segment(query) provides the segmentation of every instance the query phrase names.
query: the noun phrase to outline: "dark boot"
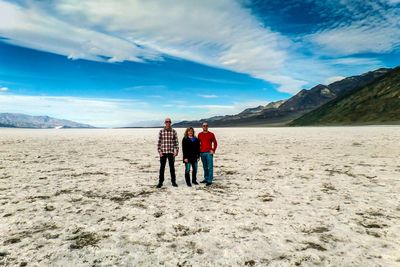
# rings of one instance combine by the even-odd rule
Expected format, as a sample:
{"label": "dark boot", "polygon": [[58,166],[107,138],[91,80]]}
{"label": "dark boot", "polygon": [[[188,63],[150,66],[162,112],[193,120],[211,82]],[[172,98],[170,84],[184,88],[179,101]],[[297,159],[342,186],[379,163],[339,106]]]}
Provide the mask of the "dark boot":
{"label": "dark boot", "polygon": [[196,172],[194,169],[192,172],[192,183],[196,185],[198,185]]}
{"label": "dark boot", "polygon": [[191,187],[192,186],[190,180],[190,173],[186,173],[185,171],[185,179],[187,186]]}

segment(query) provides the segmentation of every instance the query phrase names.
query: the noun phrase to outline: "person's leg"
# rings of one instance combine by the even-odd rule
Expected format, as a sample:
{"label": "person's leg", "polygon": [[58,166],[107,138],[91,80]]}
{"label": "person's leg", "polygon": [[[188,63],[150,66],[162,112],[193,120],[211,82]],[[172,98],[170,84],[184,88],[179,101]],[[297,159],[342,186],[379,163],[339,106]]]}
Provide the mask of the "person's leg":
{"label": "person's leg", "polygon": [[207,155],[209,153],[201,153],[201,159],[203,167],[204,177],[204,181],[202,182],[206,182],[208,179],[208,172]]}
{"label": "person's leg", "polygon": [[170,171],[172,185],[175,186],[176,186],[176,180],[174,164],[174,157],[172,153],[171,153],[169,154],[168,155],[168,159]]}
{"label": "person's leg", "polygon": [[187,163],[185,163],[185,180],[187,185],[190,186],[191,186],[190,177],[190,169],[191,163],[189,162]]}
{"label": "person's leg", "polygon": [[213,179],[213,155],[209,153],[208,156],[207,160],[208,170],[208,183],[212,183]]}
{"label": "person's leg", "polygon": [[198,184],[197,181],[197,169],[198,165],[197,161],[194,161],[192,164],[192,183],[194,184]]}
{"label": "person's leg", "polygon": [[161,187],[164,181],[164,176],[166,161],[167,160],[167,156],[165,154],[161,157],[160,158],[160,165],[159,176],[159,180],[158,187]]}

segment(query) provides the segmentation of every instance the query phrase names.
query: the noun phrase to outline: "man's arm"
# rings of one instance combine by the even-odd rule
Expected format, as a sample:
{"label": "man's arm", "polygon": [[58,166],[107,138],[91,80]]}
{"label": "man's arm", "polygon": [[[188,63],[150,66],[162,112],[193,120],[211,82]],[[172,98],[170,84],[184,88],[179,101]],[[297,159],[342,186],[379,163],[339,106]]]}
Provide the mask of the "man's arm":
{"label": "man's arm", "polygon": [[218,144],[214,134],[213,133],[212,148],[213,153],[215,153],[216,150],[218,146]]}
{"label": "man's arm", "polygon": [[175,153],[174,151],[174,156],[177,156],[179,151],[179,143],[177,133],[174,129],[174,149]]}
{"label": "man's arm", "polygon": [[158,139],[157,150],[161,158],[163,155],[163,154],[161,150],[162,134],[162,130],[160,130]]}

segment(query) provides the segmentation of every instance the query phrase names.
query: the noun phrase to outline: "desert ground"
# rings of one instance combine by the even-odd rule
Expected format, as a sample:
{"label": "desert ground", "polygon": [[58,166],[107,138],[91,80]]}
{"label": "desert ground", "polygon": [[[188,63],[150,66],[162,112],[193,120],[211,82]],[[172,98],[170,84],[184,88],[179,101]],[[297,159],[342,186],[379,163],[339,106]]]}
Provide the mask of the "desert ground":
{"label": "desert ground", "polygon": [[[394,126],[374,127],[239,128],[210,128],[216,135],[220,145],[214,158],[216,182],[209,188],[203,184],[189,188],[184,181],[182,157],[180,153],[175,163],[179,188],[171,187],[168,168],[163,189],[157,189],[159,162],[156,146],[158,129],[99,129],[85,130],[63,129],[56,130],[0,129],[0,265],[11,266],[316,266],[400,266],[400,127]],[[199,164],[199,181],[204,172]],[[184,129],[177,129],[181,139]]]}

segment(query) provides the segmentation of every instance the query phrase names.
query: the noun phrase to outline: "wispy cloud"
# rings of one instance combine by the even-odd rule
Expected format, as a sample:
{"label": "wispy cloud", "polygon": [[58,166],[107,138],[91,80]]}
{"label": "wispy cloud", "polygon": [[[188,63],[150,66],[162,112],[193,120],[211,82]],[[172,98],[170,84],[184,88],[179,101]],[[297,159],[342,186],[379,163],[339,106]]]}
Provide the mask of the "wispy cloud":
{"label": "wispy cloud", "polygon": [[232,115],[237,114],[243,111],[244,109],[261,105],[265,105],[270,102],[264,100],[258,99],[242,102],[234,102],[230,104],[224,105],[196,105],[190,106],[188,105],[179,107],[188,111],[193,109],[194,113],[181,114],[177,114],[175,120],[197,120],[201,118],[206,118],[215,116],[226,115]]}
{"label": "wispy cloud", "polygon": [[162,107],[171,108],[169,107],[174,107],[174,105],[172,104],[163,104]]}
{"label": "wispy cloud", "polygon": [[332,65],[363,65],[374,66],[382,64],[378,59],[372,58],[365,58],[351,57],[347,57],[345,58],[339,58],[327,60],[325,60],[326,63]]}
{"label": "wispy cloud", "polygon": [[91,1],[61,0],[48,5],[47,2],[27,1],[23,7],[0,0],[0,35],[8,38],[10,43],[68,56],[72,59],[81,58],[92,60],[115,62],[126,60],[140,62],[152,60],[161,60],[164,54],[220,68],[248,74],[254,77],[275,83],[283,90],[299,86],[304,83],[282,73],[287,56],[286,49],[290,44],[290,40],[282,35],[262,26],[249,10],[236,1],[183,1],[178,4],[173,0],[154,1],[124,0],[111,2],[107,0]]}
{"label": "wispy cloud", "polygon": [[[219,115],[231,115],[236,114],[242,111],[247,108],[261,105],[265,105],[269,103],[269,101],[258,99],[242,102],[234,102],[227,104],[221,105],[223,104],[215,105],[203,104],[199,104],[191,105],[187,103],[177,104],[173,104],[169,103],[163,105],[163,107],[170,108],[174,108],[177,113],[177,118],[182,119],[199,119],[200,117],[204,118]],[[187,111],[186,115],[178,111],[183,110]]]}
{"label": "wispy cloud", "polygon": [[9,88],[5,87],[0,87],[0,92],[5,92],[9,91]]}
{"label": "wispy cloud", "polygon": [[311,40],[322,47],[327,53],[335,53],[339,55],[349,55],[361,53],[387,53],[397,48],[400,44],[400,24],[395,27],[386,28],[356,25],[326,30],[312,36]]}
{"label": "wispy cloud", "polygon": [[143,47],[137,46],[133,43],[128,41],[123,38],[80,26],[78,21],[73,24],[69,23],[41,8],[40,2],[29,2],[23,7],[2,0],[0,3],[0,35],[7,38],[6,42],[35,49],[49,52],[64,55],[71,59],[79,59],[79,58],[97,61],[117,62],[126,60],[138,62],[142,62],[146,60],[155,60],[159,59],[159,53]]}
{"label": "wispy cloud", "polygon": [[209,82],[213,83],[224,84],[242,84],[242,82],[230,80],[222,79],[217,79],[209,78],[194,76],[189,76],[187,77],[193,79],[197,80]]}
{"label": "wispy cloud", "polygon": [[[359,67],[363,65],[369,68],[382,65],[376,58],[356,58],[362,53],[389,53],[400,49],[400,12],[398,0],[357,1],[317,0],[289,0],[284,6],[296,6],[305,2],[317,10],[312,11],[324,19],[324,22],[313,27],[313,32],[294,37],[276,31],[274,25],[263,24],[246,5],[247,1],[215,0],[196,1],[192,0],[178,2],[171,0],[121,0],[117,1],[101,0],[94,1],[86,0],[32,1],[28,0],[12,1],[0,0],[0,37],[7,38],[6,42],[22,46],[67,56],[71,59],[82,59],[111,62],[130,61],[146,63],[163,60],[167,56],[196,62],[245,74],[273,83],[279,91],[294,94],[300,89],[322,81],[333,76],[342,75],[337,70],[346,66]],[[191,77],[195,79],[223,84],[238,83],[234,81],[204,77]],[[124,88],[129,90],[163,89],[163,86],[143,86]],[[340,57],[339,59],[325,60],[331,58]]]}
{"label": "wispy cloud", "polygon": [[[323,3],[322,13],[325,13],[333,19],[331,26],[322,28],[317,32],[308,36],[309,40],[318,46],[325,53],[337,55],[349,55],[363,53],[388,53],[400,48],[400,20],[398,19],[400,15],[400,9],[394,5],[396,1],[379,0],[375,1],[335,1],[329,0]],[[318,4],[316,0],[316,4],[322,6],[322,2]]]}
{"label": "wispy cloud", "polygon": [[141,85],[139,86],[133,86],[124,88],[123,90],[128,91],[134,91],[151,90],[162,90],[167,89],[167,86],[163,85]]}
{"label": "wispy cloud", "polygon": [[209,98],[207,99],[212,98],[218,98],[218,96],[213,94],[208,94],[210,95],[204,94],[199,94],[197,95],[203,98]]}
{"label": "wispy cloud", "polygon": [[31,115],[48,115],[58,118],[71,120],[79,122],[91,124],[95,126],[123,126],[139,120],[151,120],[157,118],[156,114],[149,112],[150,109],[147,103],[135,100],[115,99],[93,99],[74,97],[48,96],[37,96],[5,95],[0,95],[0,112],[23,113]]}

